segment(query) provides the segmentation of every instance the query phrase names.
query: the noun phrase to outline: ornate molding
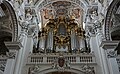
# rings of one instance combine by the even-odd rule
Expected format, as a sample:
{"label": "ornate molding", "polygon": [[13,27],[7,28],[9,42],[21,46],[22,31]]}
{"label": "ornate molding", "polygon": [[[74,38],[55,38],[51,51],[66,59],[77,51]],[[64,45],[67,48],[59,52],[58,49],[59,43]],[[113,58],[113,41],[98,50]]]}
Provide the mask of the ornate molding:
{"label": "ornate molding", "polygon": [[83,72],[86,74],[95,74],[94,67],[92,67],[86,64],[87,65],[84,65],[81,67]]}
{"label": "ornate molding", "polygon": [[94,28],[95,29],[102,28],[102,25],[100,21],[95,21],[94,26],[93,24]]}
{"label": "ornate molding", "polygon": [[120,0],[114,0],[110,5],[108,8],[107,15],[106,13],[105,26],[105,36],[106,40],[111,40],[111,38],[109,37],[111,37],[110,33],[110,29],[112,25],[111,22],[112,13],[116,5],[119,1]]}
{"label": "ornate molding", "polygon": [[16,53],[17,52],[8,52],[6,56],[9,58],[14,59],[15,59]]}
{"label": "ornate molding", "polygon": [[[42,1],[39,5],[40,10],[41,9],[45,7],[47,5],[57,1],[61,1],[59,0],[46,0]],[[73,3],[74,3],[78,5],[83,8],[86,6],[79,0],[65,0],[70,2]],[[60,0],[62,1],[64,0]]]}
{"label": "ornate molding", "polygon": [[5,42],[6,47],[8,48],[9,52],[6,52],[6,55],[0,55],[0,59],[6,58],[5,59],[11,58],[9,59],[14,59],[16,55],[16,52],[23,46],[19,43],[21,42]]}
{"label": "ornate molding", "polygon": [[107,50],[106,54],[107,52],[107,57],[110,58],[115,58],[117,55],[117,51],[115,51],[115,49],[117,46],[119,42],[120,41],[102,41],[100,46],[104,49]]}
{"label": "ornate molding", "polygon": [[0,71],[4,72],[7,60],[5,59],[0,59]]}
{"label": "ornate molding", "polygon": [[116,51],[111,50],[107,52],[107,57],[109,58],[113,58],[117,57],[117,51]]}
{"label": "ornate molding", "polygon": [[6,52],[6,55],[0,55],[0,59],[4,59],[2,58],[7,59],[15,59],[16,53],[17,52],[13,52],[9,51],[11,52]]}
{"label": "ornate molding", "polygon": [[[24,31],[27,35],[32,36],[36,36],[38,28],[37,27],[37,20],[36,16],[35,9],[31,7],[27,7],[26,5],[25,10],[25,12],[24,13],[26,14],[21,13],[23,12],[19,11],[19,15],[20,19],[19,20],[22,32],[23,33]],[[25,17],[25,20],[23,16],[23,14]]]}
{"label": "ornate molding", "polygon": [[34,74],[40,71],[40,67],[37,65],[35,65],[35,66],[31,68],[30,72],[33,74]]}
{"label": "ornate molding", "polygon": [[91,26],[86,26],[86,36],[90,37],[95,36],[95,29]]}
{"label": "ornate molding", "polygon": [[70,69],[70,64],[69,60],[66,59],[62,56],[60,56],[57,60],[56,58],[52,64],[52,68],[54,69],[58,69],[60,71],[64,71],[66,69]]}
{"label": "ornate molding", "polygon": [[6,1],[3,1],[3,5],[4,3],[7,8],[8,8],[10,16],[11,16],[13,27],[13,35],[12,38],[13,36],[13,41],[17,41],[18,33],[18,25],[16,15],[14,10],[10,3]]}
{"label": "ornate molding", "polygon": [[5,44],[9,50],[19,50],[22,46],[20,42],[5,42]]}
{"label": "ornate molding", "polygon": [[120,42],[118,41],[102,41],[100,47],[103,47],[105,49],[113,49],[114,50],[118,44]]}

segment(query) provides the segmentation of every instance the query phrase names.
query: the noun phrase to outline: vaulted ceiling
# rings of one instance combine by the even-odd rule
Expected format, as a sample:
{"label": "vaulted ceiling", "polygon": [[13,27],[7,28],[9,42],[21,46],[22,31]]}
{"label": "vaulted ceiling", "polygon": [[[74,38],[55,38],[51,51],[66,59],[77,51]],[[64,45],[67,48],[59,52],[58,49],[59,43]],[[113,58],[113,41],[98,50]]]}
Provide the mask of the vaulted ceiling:
{"label": "vaulted ceiling", "polygon": [[44,25],[45,27],[46,21],[47,23],[49,19],[56,19],[60,17],[63,17],[67,19],[68,20],[71,18],[73,18],[78,22],[79,26],[82,26],[83,20],[83,16],[85,9],[85,7],[87,3],[83,0],[84,1],[80,0],[42,0],[34,2],[36,7],[37,7],[37,11],[40,17],[39,17],[43,27]]}

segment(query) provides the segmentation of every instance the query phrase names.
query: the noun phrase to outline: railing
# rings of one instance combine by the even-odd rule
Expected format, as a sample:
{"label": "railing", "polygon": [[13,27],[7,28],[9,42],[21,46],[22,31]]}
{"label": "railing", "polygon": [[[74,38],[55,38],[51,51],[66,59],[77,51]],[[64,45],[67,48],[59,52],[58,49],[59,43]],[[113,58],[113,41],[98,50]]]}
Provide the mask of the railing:
{"label": "railing", "polygon": [[93,57],[91,56],[84,56],[80,57],[80,62],[93,62]]}
{"label": "railing", "polygon": [[29,61],[34,62],[39,62],[39,63],[43,62],[43,57],[31,57],[31,60]]}
{"label": "railing", "polygon": [[[59,58],[59,54],[30,54],[29,58],[28,56],[27,64],[50,64],[54,62],[54,60],[58,59]],[[80,63],[78,64],[83,63],[96,63],[95,58],[95,57],[92,53],[88,54],[84,54],[80,53],[81,54],[65,54],[62,56],[66,59],[64,60],[68,60],[69,62],[74,64],[75,63]]]}

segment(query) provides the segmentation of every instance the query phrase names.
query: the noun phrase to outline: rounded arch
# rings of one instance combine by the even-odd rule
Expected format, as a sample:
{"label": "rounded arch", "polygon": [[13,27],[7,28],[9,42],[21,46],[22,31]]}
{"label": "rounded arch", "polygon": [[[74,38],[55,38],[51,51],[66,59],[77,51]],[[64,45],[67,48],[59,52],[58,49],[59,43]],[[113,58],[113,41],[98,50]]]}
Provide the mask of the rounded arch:
{"label": "rounded arch", "polygon": [[111,40],[111,36],[110,29],[112,26],[111,20],[113,11],[115,7],[120,1],[118,0],[113,0],[109,7],[108,6],[108,10],[106,14],[105,23],[105,39],[110,41]]}
{"label": "rounded arch", "polygon": [[[52,0],[46,1],[48,0],[44,0],[42,1],[41,1],[38,7],[40,8],[38,9],[41,9],[49,4],[53,3],[54,2],[61,1],[65,1],[63,0]],[[82,8],[85,8],[86,6],[86,5],[85,1],[80,0],[64,0],[67,1],[78,5]]]}
{"label": "rounded arch", "polygon": [[76,74],[76,73],[64,71],[64,72],[55,71],[57,72],[51,72],[46,74]]}
{"label": "rounded arch", "polygon": [[[12,35],[12,41],[17,41],[18,33],[18,25],[16,15],[14,10],[10,3],[6,1],[2,1],[4,2],[2,4],[7,8],[9,16],[10,16],[10,20],[12,25],[12,30],[11,35],[12,33],[11,37]],[[6,33],[6,35],[7,35],[7,34]]]}
{"label": "rounded arch", "polygon": [[[69,72],[74,74],[85,74],[82,70],[79,70],[74,68],[66,69],[63,72]],[[48,74],[53,72],[59,72],[59,70],[58,69],[49,68],[41,71],[42,71],[38,72],[38,74]],[[61,72],[62,72],[62,71]]]}

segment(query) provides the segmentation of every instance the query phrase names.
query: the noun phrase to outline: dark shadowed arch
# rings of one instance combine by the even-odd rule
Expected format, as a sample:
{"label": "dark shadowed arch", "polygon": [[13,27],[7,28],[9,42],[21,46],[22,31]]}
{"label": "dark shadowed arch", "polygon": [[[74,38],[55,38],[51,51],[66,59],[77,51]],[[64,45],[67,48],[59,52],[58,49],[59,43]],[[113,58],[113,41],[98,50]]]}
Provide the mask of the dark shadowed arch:
{"label": "dark shadowed arch", "polygon": [[18,27],[16,15],[14,10],[10,3],[6,1],[3,1],[4,6],[5,5],[9,12],[11,18],[12,28],[12,41],[17,41],[18,33]]}
{"label": "dark shadowed arch", "polygon": [[0,5],[1,8],[0,11],[1,9],[0,14],[1,12],[0,21],[0,55],[6,55],[6,52],[9,52],[8,48],[6,47],[4,42],[10,41],[9,42],[13,41],[17,41],[18,31],[17,19],[15,13],[14,9],[13,8],[10,4],[9,2],[5,1],[3,1]]}
{"label": "dark shadowed arch", "polygon": [[112,14],[115,7],[120,1],[120,0],[113,0],[113,1],[108,8],[108,9],[105,20],[105,39],[107,40],[111,40],[110,28],[112,27],[111,18],[112,20]]}

